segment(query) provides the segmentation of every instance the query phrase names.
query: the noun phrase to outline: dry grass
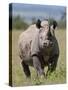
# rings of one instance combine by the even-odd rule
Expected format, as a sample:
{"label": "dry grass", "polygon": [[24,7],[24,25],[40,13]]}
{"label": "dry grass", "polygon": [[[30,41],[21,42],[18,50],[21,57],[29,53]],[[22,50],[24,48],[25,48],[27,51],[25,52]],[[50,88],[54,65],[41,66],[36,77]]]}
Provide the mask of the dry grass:
{"label": "dry grass", "polygon": [[[34,69],[35,68],[30,67],[31,73],[31,77],[32,75],[31,79],[26,79],[26,78],[23,71],[21,64],[21,61],[18,55],[18,50],[17,52],[18,47],[17,49],[18,42],[18,38],[19,36],[22,32],[22,30],[20,31],[13,30],[12,33],[12,80],[13,86],[22,86],[33,85],[42,84],[40,85],[44,84],[42,85],[51,84],[59,84],[67,82],[66,81],[66,33],[65,32],[67,31],[63,30],[58,30],[56,31],[56,35],[59,45],[60,50],[60,54],[58,62],[57,70],[50,75],[49,74],[48,79],[41,80],[41,83],[38,82],[38,79],[34,80],[35,77],[36,79],[36,73]],[[45,72],[47,68],[46,66],[45,70]]]}

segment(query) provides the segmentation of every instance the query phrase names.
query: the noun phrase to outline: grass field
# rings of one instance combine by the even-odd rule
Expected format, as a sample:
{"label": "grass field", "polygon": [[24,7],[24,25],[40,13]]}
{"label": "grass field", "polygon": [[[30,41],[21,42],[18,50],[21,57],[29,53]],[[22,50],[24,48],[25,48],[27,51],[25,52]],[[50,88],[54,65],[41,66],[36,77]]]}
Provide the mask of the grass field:
{"label": "grass field", "polygon": [[[25,86],[41,84],[41,85],[54,84],[61,84],[66,83],[66,34],[65,30],[56,30],[56,35],[59,45],[60,52],[57,68],[56,72],[55,70],[51,75],[49,75],[47,79],[45,77],[44,80],[41,80],[41,83],[36,83],[39,81],[33,79],[36,78],[36,73],[34,69],[35,68],[30,67],[31,73],[31,79],[26,79],[26,78],[23,71],[21,64],[21,61],[18,55],[17,47],[18,43],[18,38],[19,36],[22,32],[22,30],[18,31],[19,30],[13,30],[12,33],[12,80],[13,86]],[[46,72],[47,66],[45,69],[45,74]]]}

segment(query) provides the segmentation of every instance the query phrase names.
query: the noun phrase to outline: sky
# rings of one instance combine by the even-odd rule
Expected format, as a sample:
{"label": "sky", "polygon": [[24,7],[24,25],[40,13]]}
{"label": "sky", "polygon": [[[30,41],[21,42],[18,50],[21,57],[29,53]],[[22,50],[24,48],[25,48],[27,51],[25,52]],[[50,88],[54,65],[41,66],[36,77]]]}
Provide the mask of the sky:
{"label": "sky", "polygon": [[18,15],[23,18],[25,18],[26,21],[30,22],[34,16],[36,19],[42,19],[40,20],[44,19],[48,19],[50,17],[55,19],[58,20],[61,18],[62,14],[62,12],[65,12],[66,8],[67,7],[61,6],[56,6],[52,5],[54,6],[50,5],[46,5],[32,4],[27,4],[17,3],[13,3],[12,6],[12,12],[13,16],[18,16]]}

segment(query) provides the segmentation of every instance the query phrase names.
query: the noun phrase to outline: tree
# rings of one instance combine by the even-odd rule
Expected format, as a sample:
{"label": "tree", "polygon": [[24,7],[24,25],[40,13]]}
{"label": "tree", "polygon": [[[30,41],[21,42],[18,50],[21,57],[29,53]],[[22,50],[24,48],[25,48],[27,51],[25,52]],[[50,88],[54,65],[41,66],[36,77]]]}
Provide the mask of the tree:
{"label": "tree", "polygon": [[19,16],[15,16],[17,17],[13,17],[12,24],[12,28],[15,29],[25,29],[29,26],[28,25],[25,21],[24,19]]}

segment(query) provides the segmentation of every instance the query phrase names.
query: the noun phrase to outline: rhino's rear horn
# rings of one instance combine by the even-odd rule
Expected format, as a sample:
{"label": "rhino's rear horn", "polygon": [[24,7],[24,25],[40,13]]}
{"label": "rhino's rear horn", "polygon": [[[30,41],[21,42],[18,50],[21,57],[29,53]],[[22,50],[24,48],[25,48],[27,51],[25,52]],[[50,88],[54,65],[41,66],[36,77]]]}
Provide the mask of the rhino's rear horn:
{"label": "rhino's rear horn", "polygon": [[37,28],[40,28],[41,27],[41,23],[40,19],[38,19],[36,25]]}

